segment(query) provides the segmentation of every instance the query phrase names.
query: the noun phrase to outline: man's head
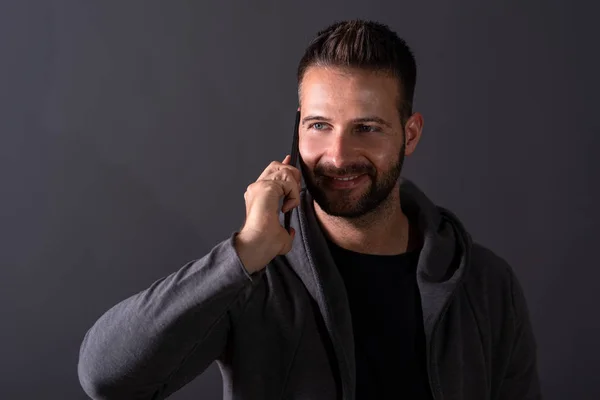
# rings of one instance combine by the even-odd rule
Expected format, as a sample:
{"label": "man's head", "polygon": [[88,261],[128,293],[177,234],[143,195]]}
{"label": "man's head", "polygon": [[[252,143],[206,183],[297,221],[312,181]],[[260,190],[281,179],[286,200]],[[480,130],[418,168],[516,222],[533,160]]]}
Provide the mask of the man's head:
{"label": "man's head", "polygon": [[[405,155],[412,154],[420,136],[423,122],[420,114],[411,112],[416,76],[416,62],[407,44],[384,25],[373,22],[355,20],[336,23],[320,32],[307,49],[298,67],[298,92],[301,111],[300,142],[301,166],[308,190],[322,210],[330,215],[348,218],[358,218],[376,209],[387,201],[397,185]],[[362,175],[354,184],[336,182],[332,177]]]}

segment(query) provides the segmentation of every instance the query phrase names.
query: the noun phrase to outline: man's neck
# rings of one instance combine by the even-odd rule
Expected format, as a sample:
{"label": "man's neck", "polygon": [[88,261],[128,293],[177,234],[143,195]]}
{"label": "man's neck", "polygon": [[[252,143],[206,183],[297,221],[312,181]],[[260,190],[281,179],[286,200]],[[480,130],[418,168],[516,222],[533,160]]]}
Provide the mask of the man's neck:
{"label": "man's neck", "polygon": [[414,239],[409,241],[410,225],[407,216],[403,213],[398,195],[391,195],[376,210],[360,218],[354,219],[347,219],[328,215],[313,201],[316,216],[326,236],[337,245],[346,249],[360,253],[378,255],[392,255],[401,254],[411,250]]}

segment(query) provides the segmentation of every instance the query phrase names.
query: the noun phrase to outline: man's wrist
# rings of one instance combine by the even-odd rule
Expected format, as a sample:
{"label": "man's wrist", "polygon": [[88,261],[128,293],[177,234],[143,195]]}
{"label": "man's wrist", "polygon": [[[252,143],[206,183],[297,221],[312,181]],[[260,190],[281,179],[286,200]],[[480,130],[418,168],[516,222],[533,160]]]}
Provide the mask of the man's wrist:
{"label": "man's wrist", "polygon": [[251,274],[259,271],[264,268],[266,264],[265,260],[266,248],[255,241],[249,239],[241,232],[236,234],[234,240],[234,246],[239,257],[245,269]]}

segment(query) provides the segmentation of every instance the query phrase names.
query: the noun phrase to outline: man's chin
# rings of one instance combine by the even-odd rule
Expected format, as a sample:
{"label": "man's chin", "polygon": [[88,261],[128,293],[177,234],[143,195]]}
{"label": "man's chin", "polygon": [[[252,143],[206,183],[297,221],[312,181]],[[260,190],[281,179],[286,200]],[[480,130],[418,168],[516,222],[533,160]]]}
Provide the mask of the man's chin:
{"label": "man's chin", "polygon": [[364,204],[364,194],[343,194],[338,191],[319,188],[319,196],[313,196],[322,211],[331,216],[349,218],[356,218],[365,214],[366,210],[364,210],[362,204]]}

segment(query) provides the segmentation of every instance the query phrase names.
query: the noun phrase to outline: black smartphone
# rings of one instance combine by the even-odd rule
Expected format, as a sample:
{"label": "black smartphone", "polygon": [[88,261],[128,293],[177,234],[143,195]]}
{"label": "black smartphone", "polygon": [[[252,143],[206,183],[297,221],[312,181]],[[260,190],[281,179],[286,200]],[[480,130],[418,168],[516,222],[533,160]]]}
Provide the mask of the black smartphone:
{"label": "black smartphone", "polygon": [[[299,134],[300,114],[300,110],[296,110],[296,115],[293,135],[292,146],[290,154],[291,158],[290,161],[290,165],[297,167],[298,158],[299,154],[298,148]],[[291,220],[291,216],[293,208],[285,213],[284,218],[284,226],[288,233],[291,232],[290,227]]]}

